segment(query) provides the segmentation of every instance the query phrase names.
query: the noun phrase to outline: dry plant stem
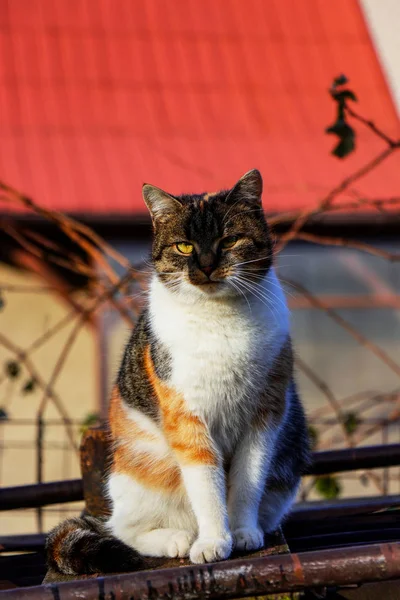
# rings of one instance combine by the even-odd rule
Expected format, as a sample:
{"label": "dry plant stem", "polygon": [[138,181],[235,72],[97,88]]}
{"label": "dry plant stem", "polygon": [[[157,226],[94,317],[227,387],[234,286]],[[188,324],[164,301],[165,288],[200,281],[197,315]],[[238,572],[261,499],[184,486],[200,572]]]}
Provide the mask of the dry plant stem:
{"label": "dry plant stem", "polygon": [[[382,428],[382,423],[373,425],[362,433],[355,437],[355,444],[359,444],[376,433]],[[398,422],[400,419],[400,404],[398,404],[389,414],[386,420],[388,425]]]}
{"label": "dry plant stem", "polygon": [[[16,356],[19,361],[22,362],[29,374],[43,390],[47,390],[47,385],[36,369],[31,361],[26,355],[26,353],[2,334],[0,332],[0,344]],[[62,401],[54,391],[50,389],[48,393],[61,416],[63,422],[69,439],[74,450],[78,453],[78,447],[75,441],[74,433],[71,424],[71,420],[63,405]]]}
{"label": "dry plant stem", "polygon": [[354,445],[351,437],[348,433],[345,426],[345,420],[338,402],[330,388],[303,360],[296,356],[296,365],[314,384],[324,395],[327,399],[330,405],[334,411],[341,427],[348,446],[351,447]]}
{"label": "dry plant stem", "polygon": [[329,208],[334,199],[347,189],[356,181],[360,179],[373,170],[381,163],[388,158],[391,154],[397,150],[399,146],[390,146],[380,153],[373,159],[354,173],[342,180],[340,184],[332,189],[316,208],[303,210],[298,216],[289,232],[281,236],[280,241],[277,247],[277,251],[282,251],[285,246],[292,240],[296,238],[298,234],[310,217]]}
{"label": "dry plant stem", "polygon": [[[367,398],[372,401],[378,402],[380,403],[397,401],[400,393],[400,389],[396,389],[386,393],[379,393],[376,391],[365,391],[356,393],[338,400],[339,406],[347,408],[354,403],[359,402]],[[314,410],[310,415],[311,420],[317,419],[331,412],[331,406],[323,406]]]}
{"label": "dry plant stem", "polygon": [[[367,421],[371,422],[371,417],[366,416],[365,413],[371,409],[376,408],[377,404],[376,398],[371,398],[366,400],[356,408],[353,412],[359,417],[361,422],[364,423]],[[331,419],[327,419],[318,425],[318,430],[321,435],[323,435],[329,431],[333,425],[337,424],[336,418],[334,417]],[[385,420],[381,418],[377,420],[382,427],[384,426]],[[317,425],[316,421],[310,419],[313,424]]]}
{"label": "dry plant stem", "polygon": [[131,270],[126,274],[111,288],[107,290],[101,295],[97,297],[91,306],[83,311],[69,335],[65,343],[45,389],[41,402],[38,409],[37,418],[41,417],[43,414],[50,394],[64,364],[71,350],[75,340],[78,334],[88,318],[97,310],[102,303],[113,296],[119,289],[123,285],[132,278],[133,274]]}
{"label": "dry plant stem", "polygon": [[0,281],[0,292],[29,293],[44,293],[51,292],[55,290],[55,288],[51,286],[42,286],[16,285],[2,284]]}
{"label": "dry plant stem", "polygon": [[90,277],[94,276],[91,268],[81,261],[76,263],[72,260],[67,260],[54,256],[46,256],[44,252],[30,241],[29,241],[9,223],[2,223],[1,228],[24,248],[29,253],[45,261],[50,261],[70,271],[78,273]]}
{"label": "dry plant stem", "polygon": [[9,185],[0,181],[0,189],[10,196],[12,201],[21,204],[47,219],[55,223],[63,229],[66,234],[70,236],[76,232],[80,233],[93,242],[93,244],[102,250],[127,270],[130,266],[129,261],[111,246],[102,238],[87,226],[71,218],[54,211],[42,208],[31,199],[20,193]]}
{"label": "dry plant stem", "polygon": [[299,232],[295,238],[301,240],[317,244],[343,247],[355,249],[387,260],[393,262],[400,261],[400,253],[391,253],[366,243],[340,238],[325,236],[321,236],[313,234]]}
{"label": "dry plant stem", "polygon": [[[344,438],[348,447],[354,447],[355,445],[353,438],[348,432],[345,425],[345,420],[343,414],[342,414],[340,405],[333,393],[324,381],[320,379],[316,373],[303,361],[296,356],[296,364],[301,371],[308,377],[325,396],[330,404],[336,415],[338,422],[341,426]],[[374,483],[380,493],[383,493],[383,489],[379,477],[369,471],[364,471],[365,475]],[[310,489],[312,488],[312,484]]]}
{"label": "dry plant stem", "polygon": [[309,292],[304,286],[296,282],[286,279],[285,281],[295,289],[299,290],[310,302],[310,304],[324,311],[327,315],[344,329],[362,345],[373,353],[379,358],[393,371],[400,377],[400,365],[393,360],[384,350],[368,339],[332,309],[327,306],[316,297]]}
{"label": "dry plant stem", "polygon": [[400,140],[395,140],[386,134],[374,124],[374,122],[363,117],[357,113],[347,105],[345,111],[352,117],[363,124],[379,137],[385,141],[389,146],[395,148],[400,146]]}
{"label": "dry plant stem", "polygon": [[[400,197],[390,198],[362,198],[360,197],[353,201],[336,204],[329,206],[324,210],[319,208],[320,204],[316,205],[313,216],[323,215],[329,212],[340,211],[350,211],[359,209],[362,207],[371,207],[380,209],[386,206],[393,206],[400,209]],[[275,215],[269,216],[267,215],[268,222],[272,228],[273,227],[281,223],[287,223],[295,221],[300,216],[300,211],[288,211]]]}

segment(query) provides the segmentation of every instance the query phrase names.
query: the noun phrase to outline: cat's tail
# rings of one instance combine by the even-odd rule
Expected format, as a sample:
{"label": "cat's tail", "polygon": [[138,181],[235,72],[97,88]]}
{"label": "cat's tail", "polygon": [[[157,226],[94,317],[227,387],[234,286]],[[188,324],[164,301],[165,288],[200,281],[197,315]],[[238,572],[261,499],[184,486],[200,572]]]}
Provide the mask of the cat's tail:
{"label": "cat's tail", "polygon": [[114,573],[139,569],[142,565],[142,557],[133,549],[111,535],[102,521],[89,516],[66,519],[49,533],[46,543],[46,550],[48,567],[56,572],[68,575],[78,575],[98,573]]}

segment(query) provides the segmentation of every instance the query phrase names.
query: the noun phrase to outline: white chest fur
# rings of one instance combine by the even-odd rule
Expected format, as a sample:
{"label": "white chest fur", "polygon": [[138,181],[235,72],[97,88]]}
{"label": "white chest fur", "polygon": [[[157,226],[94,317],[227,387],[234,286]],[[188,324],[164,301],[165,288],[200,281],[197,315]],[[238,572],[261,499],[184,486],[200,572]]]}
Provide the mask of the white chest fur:
{"label": "white chest fur", "polygon": [[233,421],[243,407],[245,397],[249,403],[266,377],[269,368],[288,334],[289,324],[288,312],[284,295],[272,268],[264,280],[265,295],[270,297],[270,304],[255,297],[224,299],[210,299],[205,302],[182,300],[171,292],[155,277],[152,282],[150,293],[150,313],[153,331],[159,340],[167,347],[172,358],[171,384],[182,393],[190,409],[205,418],[211,428],[216,420]]}

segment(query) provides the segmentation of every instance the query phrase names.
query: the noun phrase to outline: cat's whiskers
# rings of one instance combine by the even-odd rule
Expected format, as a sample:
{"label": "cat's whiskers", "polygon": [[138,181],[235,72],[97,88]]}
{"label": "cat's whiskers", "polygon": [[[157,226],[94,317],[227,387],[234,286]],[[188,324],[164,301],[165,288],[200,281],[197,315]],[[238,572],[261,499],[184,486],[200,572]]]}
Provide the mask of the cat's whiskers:
{"label": "cat's whiskers", "polygon": [[[263,295],[264,298],[269,300],[272,304],[270,305],[276,308],[276,304],[274,304],[273,296],[276,300],[284,310],[286,307],[286,303],[280,298],[271,290],[267,290],[264,285],[263,285],[258,282],[252,281],[248,278],[244,277],[239,273],[238,277],[239,277],[241,281],[245,282],[251,286],[255,286],[259,294]],[[269,280],[268,284],[273,283],[279,289],[280,285],[270,280]]]}
{"label": "cat's whiskers", "polygon": [[[261,281],[265,280],[265,274],[261,275],[258,274],[249,269],[248,270],[244,269],[240,269],[239,274],[245,273],[243,274],[248,275],[250,275],[249,279],[255,278]],[[281,289],[282,286],[279,283],[272,280],[269,280],[269,285],[273,285],[276,289]],[[295,296],[292,292],[288,291],[285,287],[285,293],[290,296],[294,298]],[[279,281],[285,283],[287,287],[288,283],[285,280],[279,277]]]}
{"label": "cat's whiskers", "polygon": [[254,259],[237,263],[235,263],[235,267],[250,263],[259,262],[266,259],[271,258],[271,254],[268,254],[268,255]]}
{"label": "cat's whiskers", "polygon": [[232,286],[235,290],[239,292],[239,294],[243,296],[247,303],[251,314],[252,314],[252,309],[249,301],[246,295],[243,290],[239,289],[241,288],[233,282],[232,279],[227,279],[227,283]]}
{"label": "cat's whiskers", "polygon": [[250,283],[245,279],[237,275],[234,276],[235,283],[242,287],[252,294],[262,302],[268,308],[272,311],[275,319],[278,323],[279,316],[277,310],[272,301],[270,297],[268,297],[265,293],[254,287],[254,282]]}

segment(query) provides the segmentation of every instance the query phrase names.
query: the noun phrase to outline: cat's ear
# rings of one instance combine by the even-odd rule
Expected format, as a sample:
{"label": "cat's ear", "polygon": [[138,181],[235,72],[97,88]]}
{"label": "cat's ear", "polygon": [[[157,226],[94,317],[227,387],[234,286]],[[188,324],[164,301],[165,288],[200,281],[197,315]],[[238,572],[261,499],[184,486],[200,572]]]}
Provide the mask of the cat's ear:
{"label": "cat's ear", "polygon": [[253,169],[244,174],[235,185],[229,193],[225,201],[231,204],[241,200],[247,203],[250,203],[260,207],[262,206],[262,195],[263,183],[261,174],[257,169]]}
{"label": "cat's ear", "polygon": [[149,184],[144,184],[142,190],[143,198],[150,212],[153,222],[161,222],[182,209],[182,204],[175,198],[159,188]]}

